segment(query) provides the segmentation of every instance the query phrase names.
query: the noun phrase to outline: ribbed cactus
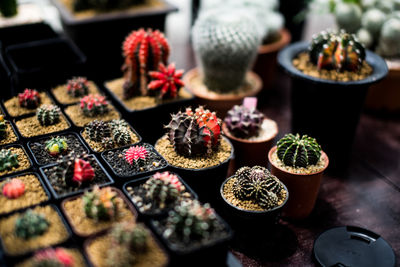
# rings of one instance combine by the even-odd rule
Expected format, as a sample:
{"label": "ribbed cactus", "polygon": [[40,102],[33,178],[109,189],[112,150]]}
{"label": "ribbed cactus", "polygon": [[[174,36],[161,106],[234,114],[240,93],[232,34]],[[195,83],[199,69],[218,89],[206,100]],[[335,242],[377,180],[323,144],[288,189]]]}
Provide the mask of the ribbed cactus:
{"label": "ribbed cactus", "polygon": [[146,30],[141,29],[131,32],[126,38],[123,44],[123,54],[125,58],[125,62],[122,68],[124,74],[125,82],[123,86],[124,90],[124,98],[128,99],[135,95],[147,95],[148,91],[147,86],[150,80],[147,72],[157,70],[159,63],[166,64],[170,53],[170,48],[167,40],[163,34],[159,31],[150,29]]}
{"label": "ribbed cactus", "polygon": [[32,267],[71,267],[75,266],[74,257],[66,250],[63,248],[59,247],[57,248],[50,248],[36,252],[33,259],[32,263]]}
{"label": "ribbed cactus", "polygon": [[149,71],[149,76],[153,79],[148,85],[148,89],[153,92],[155,91],[156,94],[159,99],[176,98],[178,94],[180,87],[185,86],[181,78],[183,74],[184,70],[176,70],[174,62],[166,67],[164,64],[160,63],[158,67],[158,71]]}
{"label": "ribbed cactus", "polygon": [[18,97],[19,105],[22,107],[30,109],[34,109],[38,107],[39,106],[41,102],[41,98],[39,92],[35,90],[31,89],[25,89],[23,93],[18,94]]}
{"label": "ribbed cactus", "polygon": [[1,0],[0,3],[0,13],[5,17],[11,17],[16,15],[18,11],[18,5],[17,0]]}
{"label": "ribbed cactus", "polygon": [[129,247],[131,252],[137,252],[146,251],[148,243],[148,239],[150,235],[149,232],[142,224],[130,222],[123,222],[114,225],[111,231],[111,236],[113,240],[116,244],[125,246]]}
{"label": "ribbed cactus", "polygon": [[17,178],[14,178],[10,180],[8,179],[4,184],[2,190],[2,195],[9,199],[16,199],[23,195],[25,191],[25,185],[22,180],[21,180]]}
{"label": "ribbed cactus", "polygon": [[82,185],[82,184],[86,184],[93,180],[95,176],[95,172],[93,168],[90,163],[90,156],[84,152],[80,155],[76,155],[72,150],[67,156],[61,157],[57,160],[58,165],[56,166],[55,171],[58,177],[64,180],[65,185],[78,187]]}
{"label": "ribbed cactus", "polygon": [[139,169],[146,165],[148,162],[148,157],[149,153],[145,147],[141,146],[133,146],[126,150],[125,155],[125,159],[129,164],[134,166]]}
{"label": "ribbed cactus", "polygon": [[2,140],[7,137],[7,122],[4,118],[4,115],[0,115],[0,140]]}
{"label": "ribbed cactus", "polygon": [[313,35],[313,39],[309,53],[311,62],[315,64],[320,69],[335,69],[338,71],[358,71],[361,67],[366,55],[365,48],[357,39],[355,35],[349,34],[344,31],[339,32],[339,33],[323,31],[317,35]]}
{"label": "ribbed cactus", "polygon": [[83,97],[80,101],[80,107],[82,111],[85,116],[92,117],[103,114],[107,113],[109,111],[108,107],[108,103],[105,97],[101,95],[97,94],[90,94],[88,95]]}
{"label": "ribbed cactus", "polygon": [[315,165],[319,161],[321,154],[321,148],[315,139],[306,135],[301,136],[298,134],[295,135],[291,134],[287,134],[277,142],[277,156],[285,165],[289,166],[298,167],[302,167],[306,168],[311,165]]}
{"label": "ribbed cactus", "polygon": [[0,152],[0,171],[3,171],[11,169],[11,168],[19,166],[18,155],[14,153],[9,149],[1,149]]}
{"label": "ribbed cactus", "polygon": [[129,126],[127,122],[123,119],[114,119],[109,122],[110,127],[113,129],[119,128],[122,127],[128,128]]}
{"label": "ribbed cactus", "polygon": [[105,187],[101,189],[97,186],[95,186],[92,191],[86,191],[83,197],[83,206],[86,216],[93,219],[97,221],[104,220],[102,221],[110,220],[114,219],[117,214],[117,208],[116,199],[117,195],[116,192],[111,189],[111,187]]}
{"label": "ribbed cactus", "polygon": [[95,120],[88,123],[85,127],[85,132],[88,136],[90,140],[98,142],[101,142],[104,138],[111,137],[111,129],[109,123],[99,120]]}
{"label": "ribbed cactus", "polygon": [[243,85],[247,72],[251,66],[257,54],[257,50],[261,40],[256,22],[247,16],[240,16],[221,9],[202,12],[196,22],[192,30],[194,52],[204,75],[203,82],[210,90],[222,93],[228,93],[237,89]]}
{"label": "ribbed cactus", "polygon": [[234,176],[236,179],[233,188],[234,195],[239,199],[244,200],[252,200],[262,207],[266,209],[271,209],[277,206],[279,200],[282,196],[283,190],[284,188],[279,180],[273,175],[265,168],[260,166],[255,166],[251,168],[249,167],[242,167],[236,172]]}
{"label": "ribbed cactus", "polygon": [[39,122],[42,126],[46,126],[53,125],[59,122],[60,120],[60,116],[61,112],[59,107],[55,105],[51,105],[43,104],[37,109],[36,116]]}
{"label": "ribbed cactus", "polygon": [[265,117],[263,113],[254,108],[250,109],[242,105],[240,106],[236,105],[231,109],[229,110],[224,120],[228,129],[230,133],[236,137],[241,138],[249,138],[256,135],[260,132],[261,126],[263,122]]}
{"label": "ribbed cactus", "polygon": [[66,89],[68,94],[73,97],[81,97],[87,95],[89,92],[89,87],[88,80],[84,77],[73,77],[72,79],[67,81]]}
{"label": "ribbed cactus", "polygon": [[33,237],[39,236],[45,233],[49,229],[50,224],[47,220],[44,215],[35,212],[30,209],[20,215],[15,221],[15,235],[20,238],[25,239],[29,239]]}
{"label": "ribbed cactus", "polygon": [[220,143],[221,126],[221,122],[214,112],[212,112],[200,106],[193,111],[191,108],[187,108],[185,112],[180,111],[176,114],[171,115],[171,122],[165,127],[168,131],[168,138],[177,153],[187,157],[211,154],[215,150],[217,149]]}
{"label": "ribbed cactus", "polygon": [[62,138],[57,136],[52,138],[45,143],[45,150],[52,156],[57,156],[65,152],[68,148],[68,146],[66,138]]}
{"label": "ribbed cactus", "polygon": [[114,128],[112,132],[112,138],[115,143],[121,146],[130,144],[131,142],[131,137],[128,128],[124,127],[117,127],[119,128]]}

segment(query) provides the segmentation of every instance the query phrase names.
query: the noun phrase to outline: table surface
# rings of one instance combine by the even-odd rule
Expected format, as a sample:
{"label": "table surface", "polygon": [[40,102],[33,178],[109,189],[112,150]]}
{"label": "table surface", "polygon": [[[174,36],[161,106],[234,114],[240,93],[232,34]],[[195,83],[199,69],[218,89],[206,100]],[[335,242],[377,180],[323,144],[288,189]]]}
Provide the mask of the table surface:
{"label": "table surface", "polygon": [[[355,139],[350,165],[346,173],[338,174],[325,173],[315,207],[309,218],[300,222],[287,221],[281,218],[277,229],[273,235],[269,234],[258,236],[254,244],[232,248],[233,254],[241,261],[244,266],[314,266],[312,252],[314,240],[324,231],[336,226],[352,225],[368,229],[382,236],[393,247],[397,259],[400,252],[400,138],[400,117],[378,116],[364,112],[361,117]],[[290,131],[290,79],[280,72],[272,89],[262,92],[259,96],[259,108],[269,117],[275,120],[279,127],[278,139]],[[178,67],[187,70],[195,67],[195,63],[193,53],[189,44],[173,44],[173,49],[180,53],[173,53],[171,61],[175,61]]]}

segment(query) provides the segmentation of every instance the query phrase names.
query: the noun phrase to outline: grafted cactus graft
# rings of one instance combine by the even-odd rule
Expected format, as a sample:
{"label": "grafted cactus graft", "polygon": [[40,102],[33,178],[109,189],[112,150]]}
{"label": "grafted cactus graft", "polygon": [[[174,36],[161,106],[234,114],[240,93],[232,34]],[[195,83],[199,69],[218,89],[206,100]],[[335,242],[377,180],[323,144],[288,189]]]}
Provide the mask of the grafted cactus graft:
{"label": "grafted cactus graft", "polygon": [[45,150],[52,156],[57,156],[67,151],[68,147],[67,140],[64,138],[58,137],[54,137],[45,142]]}
{"label": "grafted cactus graft", "polygon": [[89,218],[93,218],[97,221],[104,220],[111,220],[115,218],[117,214],[117,208],[116,199],[117,195],[116,192],[111,189],[111,187],[105,187],[101,189],[96,185],[91,192],[87,191],[83,197],[83,206],[85,213]]}
{"label": "grafted cactus graft", "polygon": [[101,95],[97,94],[90,94],[88,95],[83,97],[80,101],[80,107],[84,115],[89,117],[93,117],[99,115],[104,114],[108,112],[108,103],[105,97]]}
{"label": "grafted cactus graft", "polygon": [[69,79],[66,86],[67,92],[68,94],[73,97],[81,97],[87,95],[89,92],[89,87],[88,80],[84,77],[73,77],[70,81]]}
{"label": "grafted cactus graft", "polygon": [[39,92],[35,90],[31,89],[25,89],[23,93],[18,94],[18,97],[19,105],[22,107],[30,109],[34,109],[38,107],[39,106],[41,102],[41,98]]}
{"label": "grafted cactus graft", "polygon": [[36,252],[34,256],[34,258],[32,264],[33,267],[73,267],[75,263],[74,257],[70,254],[63,248],[58,247],[60,248],[50,248]]}
{"label": "grafted cactus graft", "polygon": [[150,71],[149,76],[154,79],[148,84],[148,89],[151,91],[155,91],[159,99],[172,98],[177,98],[180,87],[185,86],[181,78],[183,74],[184,70],[176,70],[174,62],[166,67],[164,64],[160,63],[158,67],[158,71]]}
{"label": "grafted cactus graft", "polygon": [[148,153],[149,153],[145,147],[141,146],[131,146],[125,153],[125,159],[130,165],[134,165],[138,167],[139,169],[145,165],[147,164],[148,158]]}
{"label": "grafted cactus graft", "polygon": [[23,195],[25,191],[25,185],[20,179],[14,178],[10,180],[9,180],[4,184],[2,189],[2,193],[6,198],[11,199],[16,199]]}
{"label": "grafted cactus graft", "polygon": [[93,180],[95,176],[95,172],[93,167],[91,166],[88,154],[84,153],[81,155],[75,155],[74,151],[72,151],[67,155],[60,158],[57,162],[59,163],[56,168],[57,177],[61,177],[64,181],[66,185],[78,187]]}

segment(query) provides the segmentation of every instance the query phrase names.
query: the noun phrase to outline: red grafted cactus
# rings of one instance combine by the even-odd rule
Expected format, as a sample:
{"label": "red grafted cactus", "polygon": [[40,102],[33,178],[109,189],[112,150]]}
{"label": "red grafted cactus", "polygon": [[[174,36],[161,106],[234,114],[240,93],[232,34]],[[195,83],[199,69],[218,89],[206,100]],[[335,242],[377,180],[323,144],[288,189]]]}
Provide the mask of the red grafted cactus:
{"label": "red grafted cactus", "polygon": [[19,105],[22,107],[28,108],[29,109],[33,109],[37,108],[40,104],[41,102],[41,98],[39,93],[38,92],[38,91],[31,89],[25,89],[23,93],[18,94]]}
{"label": "red grafted cactus", "polygon": [[132,146],[126,151],[125,155],[125,159],[130,165],[134,165],[140,167],[141,167],[146,164],[147,159],[148,155],[148,152],[146,148],[142,146]]}
{"label": "red grafted cactus", "polygon": [[221,131],[221,120],[216,116],[215,112],[213,112],[200,106],[193,112],[192,108],[187,108],[185,112],[178,112],[177,114],[173,114],[170,123],[166,127],[168,130],[168,138],[177,153],[187,157],[194,156],[203,156],[212,153],[219,146]]}
{"label": "red grafted cactus", "polygon": [[148,75],[148,71],[157,70],[159,63],[163,63],[166,64],[170,52],[170,48],[167,40],[163,34],[160,31],[149,29],[146,32],[143,28],[138,30],[131,32],[126,38],[123,44],[123,54],[125,58],[125,62],[122,68],[125,80],[124,86],[124,98],[128,99],[135,95],[147,95]]}
{"label": "red grafted cactus", "polygon": [[73,256],[69,254],[66,250],[62,248],[58,248],[54,249],[53,248],[49,248],[44,250],[40,251],[35,254],[33,262],[33,266],[51,266],[66,267],[70,267],[74,266],[74,260]]}
{"label": "red grafted cactus", "polygon": [[59,157],[57,161],[58,164],[53,168],[52,167],[51,171],[57,179],[62,179],[66,185],[75,187],[79,187],[83,184],[87,184],[95,178],[95,171],[92,166],[93,162],[93,157],[85,153],[78,155],[73,151],[63,157]]}
{"label": "red grafted cactus", "polygon": [[66,88],[69,95],[73,97],[79,97],[87,95],[89,92],[89,86],[87,78],[83,77],[74,77],[70,80],[68,80]]}
{"label": "red grafted cactus", "polygon": [[89,94],[81,99],[80,102],[80,107],[84,114],[85,115],[91,117],[103,114],[108,112],[108,103],[105,97],[101,95],[97,94]]}
{"label": "red grafted cactus", "polygon": [[174,62],[166,67],[164,64],[160,63],[157,71],[150,71],[149,76],[154,79],[148,85],[148,89],[151,91],[156,91],[160,99],[171,98],[175,98],[178,96],[178,92],[180,87],[185,86],[181,78],[183,74],[184,70],[176,70]]}
{"label": "red grafted cactus", "polygon": [[72,181],[78,184],[81,184],[93,180],[95,176],[95,173],[93,168],[88,161],[86,161],[82,159],[75,159],[74,166],[74,171]]}
{"label": "red grafted cactus", "polygon": [[14,199],[18,198],[24,194],[25,190],[25,184],[19,179],[15,178],[8,181],[4,184],[2,192],[5,197],[9,199]]}
{"label": "red grafted cactus", "polygon": [[168,172],[167,171],[165,172],[161,172],[163,173],[158,172],[153,175],[152,178],[161,180],[166,182],[172,185],[179,192],[180,192],[185,189],[185,188],[176,175]]}

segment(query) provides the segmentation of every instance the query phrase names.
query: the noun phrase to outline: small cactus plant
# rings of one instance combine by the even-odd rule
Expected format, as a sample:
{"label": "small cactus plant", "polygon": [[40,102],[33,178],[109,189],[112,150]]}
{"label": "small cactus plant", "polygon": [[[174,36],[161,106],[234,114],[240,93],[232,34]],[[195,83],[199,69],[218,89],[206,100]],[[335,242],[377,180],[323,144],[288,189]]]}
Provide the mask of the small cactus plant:
{"label": "small cactus plant", "polygon": [[233,188],[233,192],[236,197],[241,200],[252,200],[265,209],[271,209],[277,206],[280,198],[282,197],[282,190],[284,189],[280,181],[274,176],[265,168],[260,166],[255,166],[251,168],[249,167],[242,167],[236,172],[234,176],[236,179]]}
{"label": "small cactus plant", "polygon": [[86,191],[83,197],[83,204],[85,213],[88,217],[96,220],[97,221],[104,220],[102,221],[110,220],[114,219],[117,214],[117,207],[116,200],[117,194],[109,187],[105,187],[101,189],[96,185],[91,192]]}
{"label": "small cactus plant", "polygon": [[180,111],[176,114],[173,114],[170,122],[166,127],[168,131],[168,138],[177,153],[181,155],[189,157],[194,156],[202,156],[210,154],[216,149],[217,149],[220,143],[221,125],[221,120],[217,117],[215,113],[208,110],[200,106],[193,111],[191,108],[187,108],[185,112]]}
{"label": "small cactus plant", "polygon": [[99,120],[95,120],[88,123],[85,127],[85,131],[87,134],[90,140],[98,142],[101,142],[104,138],[111,137],[111,129],[109,123]]}
{"label": "small cactus plant", "polygon": [[131,252],[144,252],[147,248],[148,242],[147,242],[150,235],[148,230],[141,224],[136,224],[132,222],[123,222],[117,224],[112,228],[111,232],[111,236],[114,243],[125,246],[129,247]]}
{"label": "small cactus plant", "polygon": [[0,140],[4,140],[2,139],[6,138],[7,134],[7,121],[4,119],[4,115],[0,115]]}
{"label": "small cactus plant", "polygon": [[18,94],[19,105],[22,107],[30,109],[35,109],[39,106],[41,102],[41,98],[39,92],[35,90],[31,89],[25,89],[23,93]]}
{"label": "small cactus plant", "polygon": [[139,29],[139,30],[131,32],[126,38],[123,44],[123,54],[125,58],[125,62],[122,68],[124,74],[125,82],[123,86],[124,90],[124,98],[128,99],[135,95],[148,95],[147,87],[149,78],[148,75],[148,71],[157,70],[159,63],[166,64],[170,53],[170,48],[167,40],[161,32],[157,30],[148,29],[147,31],[143,29]]}
{"label": "small cactus plant", "polygon": [[13,179],[6,181],[7,182],[3,185],[2,192],[2,193],[6,198],[11,199],[16,199],[23,195],[25,191],[25,184],[21,180],[17,178],[13,178]]}
{"label": "small cactus plant", "polygon": [[145,147],[141,146],[133,146],[126,150],[125,155],[125,160],[131,165],[133,165],[139,167],[139,168],[143,166],[147,163],[148,153],[147,149]]}
{"label": "small cactus plant", "polygon": [[60,114],[61,112],[59,107],[55,105],[49,105],[43,104],[37,109],[36,116],[39,122],[42,126],[46,126],[53,125],[59,122],[60,120]]}
{"label": "small cactus plant", "polygon": [[67,140],[64,138],[58,137],[54,137],[45,142],[45,150],[52,156],[57,156],[67,151],[68,147]]}
{"label": "small cactus plant", "polygon": [[74,257],[70,254],[63,248],[58,247],[60,248],[50,248],[36,252],[33,259],[32,264],[33,267],[71,267],[75,266]]}
{"label": "small cactus plant", "polygon": [[128,128],[129,126],[127,122],[123,119],[114,119],[109,122],[110,127],[113,129],[119,128],[122,127]]}
{"label": "small cactus plant", "polygon": [[50,223],[46,219],[44,215],[35,212],[29,209],[16,219],[15,224],[15,233],[17,237],[24,239],[29,239],[43,234],[49,229]]}
{"label": "small cactus plant", "polygon": [[178,199],[180,192],[184,190],[184,187],[177,176],[168,172],[161,173],[157,172],[149,179],[148,179],[144,185],[144,187],[146,190],[146,196],[155,201],[156,205],[161,209],[165,208],[168,203],[174,203]]}
{"label": "small cactus plant", "polygon": [[316,65],[320,69],[335,69],[338,71],[358,71],[361,67],[366,55],[364,46],[357,40],[355,36],[342,31],[339,33],[322,31],[322,32],[314,36],[309,53],[311,62]]}
{"label": "small cactus plant", "polygon": [[295,135],[291,134],[287,134],[277,142],[277,156],[285,165],[295,167],[302,167],[306,168],[311,165],[315,165],[319,161],[321,154],[321,148],[315,139],[306,135],[301,136],[298,134]]}
{"label": "small cactus plant", "polygon": [[81,97],[87,95],[89,92],[89,87],[88,80],[84,77],[73,77],[72,79],[67,81],[67,83],[66,87],[68,95],[72,96],[73,97]]}
{"label": "small cactus plant", "polygon": [[80,101],[80,107],[84,115],[89,117],[93,117],[99,115],[104,114],[108,112],[108,103],[105,97],[101,95],[97,94],[90,94],[88,95],[83,97]]}
{"label": "small cactus plant", "polygon": [[9,149],[1,149],[0,152],[0,171],[8,170],[14,167],[15,167],[19,166],[18,155],[14,153]]}
{"label": "small cactus plant", "polygon": [[58,177],[61,177],[64,181],[66,185],[74,186],[78,186],[78,187],[91,181],[95,178],[95,172],[93,168],[90,163],[89,155],[85,153],[79,156],[75,155],[74,151],[71,151],[69,154],[57,160],[58,165],[56,167],[55,171]]}
{"label": "small cactus plant", "polygon": [[185,86],[181,79],[184,71],[182,70],[176,70],[174,62],[166,67],[164,64],[160,63],[158,67],[158,71],[150,71],[149,76],[154,79],[148,85],[148,89],[151,91],[157,91],[158,97],[160,99],[171,98],[175,98],[178,96],[178,92],[180,87]]}
{"label": "small cactus plant", "polygon": [[243,105],[240,106],[236,105],[228,111],[227,115],[224,120],[228,129],[230,133],[236,137],[246,139],[258,135],[261,129],[261,126],[263,122],[265,117],[263,113],[254,108],[249,108]]}
{"label": "small cactus plant", "polygon": [[126,145],[128,145],[131,141],[131,136],[129,130],[125,127],[117,127],[119,128],[114,128],[112,132],[112,138],[115,143],[121,146]]}

